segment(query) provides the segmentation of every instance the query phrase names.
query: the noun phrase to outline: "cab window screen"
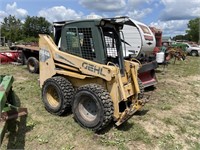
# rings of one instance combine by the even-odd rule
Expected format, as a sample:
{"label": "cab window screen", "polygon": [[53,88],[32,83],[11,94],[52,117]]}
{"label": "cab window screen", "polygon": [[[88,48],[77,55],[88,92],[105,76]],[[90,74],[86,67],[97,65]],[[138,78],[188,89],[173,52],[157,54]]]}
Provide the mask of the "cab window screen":
{"label": "cab window screen", "polygon": [[82,54],[82,57],[87,59],[92,60],[95,58],[96,58],[94,47],[94,43],[93,41],[91,28],[79,28],[78,30],[80,41],[81,50]]}
{"label": "cab window screen", "polygon": [[72,54],[74,54],[80,56],[81,56],[86,59],[92,60],[96,57],[94,49],[94,43],[93,41],[91,28],[67,28],[66,35],[66,46],[67,44],[66,51],[67,51]]}
{"label": "cab window screen", "polygon": [[79,37],[77,31],[77,29],[75,28],[67,28],[66,35],[66,43],[67,47],[66,48],[69,53],[77,55],[80,55],[80,50],[79,41]]}
{"label": "cab window screen", "polygon": [[115,38],[113,32],[104,32],[104,36],[106,44],[107,51],[107,55],[110,57],[116,58],[118,56],[117,51]]}

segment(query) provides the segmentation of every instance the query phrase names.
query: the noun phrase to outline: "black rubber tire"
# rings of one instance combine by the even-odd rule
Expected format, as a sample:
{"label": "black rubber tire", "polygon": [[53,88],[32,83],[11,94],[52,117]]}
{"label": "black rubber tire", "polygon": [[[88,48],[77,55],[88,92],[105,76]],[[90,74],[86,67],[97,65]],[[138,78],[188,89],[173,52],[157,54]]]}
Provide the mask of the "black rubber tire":
{"label": "black rubber tire", "polygon": [[[71,110],[71,104],[74,94],[74,89],[71,83],[65,78],[60,76],[56,76],[48,79],[44,82],[44,84],[42,88],[42,99],[45,106],[46,110],[52,114],[57,115],[62,115],[66,112]],[[52,94],[51,92],[52,89]],[[52,98],[54,99],[51,99]]]}
{"label": "black rubber tire", "polygon": [[194,50],[191,51],[191,56],[198,56],[198,52]]}
{"label": "black rubber tire", "polygon": [[144,96],[144,86],[141,80],[138,78],[138,81],[140,92],[138,95],[138,99],[142,99]]}
{"label": "black rubber tire", "polygon": [[38,73],[39,71],[39,61],[34,57],[29,57],[27,61],[27,67],[30,73]]}
{"label": "black rubber tire", "polygon": [[23,65],[26,65],[27,63],[27,59],[23,51],[22,51],[19,56],[18,61],[20,63]]}
{"label": "black rubber tire", "polygon": [[[72,105],[72,109],[74,116],[74,118],[82,127],[91,129],[92,130],[96,132],[104,128],[109,124],[113,117],[114,110],[113,103],[109,94],[103,87],[97,84],[88,84],[78,88],[74,97],[73,103]],[[93,112],[85,107],[90,107],[87,105],[92,105],[86,102],[88,101],[88,100],[92,102],[93,106],[95,105],[96,106],[92,109],[97,108],[93,111],[96,113],[94,118],[93,119],[89,118]],[[86,115],[82,113],[84,113],[85,110],[87,113]],[[84,105],[84,102],[88,104],[86,105],[88,106]]]}

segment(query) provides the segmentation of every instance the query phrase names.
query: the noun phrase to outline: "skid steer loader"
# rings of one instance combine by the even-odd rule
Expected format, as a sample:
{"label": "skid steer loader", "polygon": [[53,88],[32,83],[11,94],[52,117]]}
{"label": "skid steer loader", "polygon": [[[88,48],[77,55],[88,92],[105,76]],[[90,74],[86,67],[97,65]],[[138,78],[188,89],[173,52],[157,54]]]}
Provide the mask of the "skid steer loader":
{"label": "skid steer loader", "polygon": [[[55,115],[61,115],[71,109],[75,120],[83,127],[88,128],[94,131],[99,131],[108,125],[112,119],[114,120],[116,125],[118,126],[130,118],[134,113],[142,108],[145,103],[140,92],[141,88],[138,83],[137,74],[139,67],[139,63],[126,60],[123,59],[123,54],[120,35],[120,32],[124,25],[111,20],[101,19],[92,19],[90,20],[84,20],[65,22],[60,22],[55,30],[55,34],[54,41],[49,35],[40,35],[39,45],[40,49],[39,55],[40,59],[40,86],[42,89],[42,97],[46,110]],[[60,45],[61,45],[58,49],[59,39],[61,38]]]}

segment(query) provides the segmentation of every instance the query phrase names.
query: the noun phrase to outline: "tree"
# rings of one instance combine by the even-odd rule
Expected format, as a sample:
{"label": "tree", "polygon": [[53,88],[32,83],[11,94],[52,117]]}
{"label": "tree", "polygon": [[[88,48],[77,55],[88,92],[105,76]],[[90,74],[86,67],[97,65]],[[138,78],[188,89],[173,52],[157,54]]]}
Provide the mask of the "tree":
{"label": "tree", "polygon": [[175,35],[177,36],[173,37],[173,40],[177,41],[178,40],[185,40],[184,37],[184,35]]}
{"label": "tree", "polygon": [[190,20],[188,24],[187,23],[188,27],[188,31],[187,29],[186,32],[191,40],[195,42],[198,42],[199,40],[199,32],[200,18],[197,18]]}
{"label": "tree", "polygon": [[186,35],[177,35],[173,37],[173,40],[178,41],[191,41],[191,40],[188,34],[184,34]]}
{"label": "tree", "polygon": [[34,38],[38,38],[38,34],[50,34],[50,30],[49,29],[51,25],[45,18],[41,17],[33,16],[34,17],[27,16],[24,23],[23,28],[24,34],[27,38],[34,37]]}
{"label": "tree", "polygon": [[6,17],[5,17],[2,23],[1,28],[1,36],[5,36],[6,40],[10,40],[12,42],[18,41],[22,39],[23,38],[22,25],[22,24],[20,20],[15,18],[15,16],[8,15],[10,16]]}

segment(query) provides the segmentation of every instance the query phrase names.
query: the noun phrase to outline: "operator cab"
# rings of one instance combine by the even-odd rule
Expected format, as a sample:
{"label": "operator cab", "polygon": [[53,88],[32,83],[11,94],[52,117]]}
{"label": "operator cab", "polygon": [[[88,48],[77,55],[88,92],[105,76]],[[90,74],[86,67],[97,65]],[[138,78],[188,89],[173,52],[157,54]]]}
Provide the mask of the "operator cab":
{"label": "operator cab", "polygon": [[60,50],[80,57],[103,64],[110,64],[119,66],[120,70],[123,75],[124,70],[123,53],[121,44],[120,31],[123,27],[123,25],[114,21],[103,19],[94,19],[92,20],[88,20],[59,22],[55,22],[54,25],[54,39]]}

